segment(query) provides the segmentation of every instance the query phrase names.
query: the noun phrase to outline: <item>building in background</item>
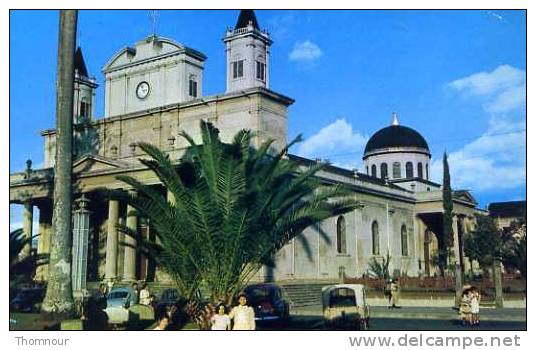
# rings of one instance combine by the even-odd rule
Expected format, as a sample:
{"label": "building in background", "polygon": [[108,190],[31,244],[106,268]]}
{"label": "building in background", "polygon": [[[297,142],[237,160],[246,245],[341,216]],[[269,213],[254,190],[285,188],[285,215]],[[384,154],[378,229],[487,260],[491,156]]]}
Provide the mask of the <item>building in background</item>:
{"label": "building in background", "polygon": [[[199,120],[210,121],[218,128],[223,139],[230,140],[241,128],[255,131],[254,147],[269,139],[275,139],[273,152],[287,144],[288,109],[295,100],[270,89],[270,51],[272,43],[268,32],[261,30],[253,10],[242,10],[235,27],[227,30],[223,40],[226,52],[226,92],[208,97],[203,94],[203,72],[206,55],[171,39],[152,35],[112,55],[102,70],[105,77],[105,113],[101,119],[93,115],[95,80],[88,77],[81,50],[77,50],[76,99],[74,116],[77,147],[73,167],[75,196],[86,195],[91,213],[88,249],[87,281],[96,281],[101,279],[119,281],[145,280],[166,283],[170,277],[132,248],[118,243],[126,239],[116,228],[116,223],[124,223],[152,241],[156,237],[143,217],[127,217],[128,205],[117,200],[102,198],[95,190],[102,187],[127,190],[124,184],[116,179],[116,175],[129,175],[165,194],[166,190],[151,171],[137,161],[143,154],[136,144],[141,141],[151,143],[166,151],[172,159],[178,161],[188,144],[178,134],[184,130],[200,142]],[[390,256],[392,273],[412,276],[433,275],[438,271],[433,262],[437,246],[437,236],[441,234],[443,209],[441,186],[429,180],[431,155],[425,138],[415,130],[402,125],[395,114],[390,125],[374,134],[367,144],[364,155],[365,173],[329,165],[318,175],[327,183],[343,183],[350,187],[361,206],[354,211],[325,221],[304,231],[302,239],[295,239],[278,252],[275,267],[261,269],[257,278],[275,280],[336,280],[342,272],[351,278],[367,274],[370,259]],[[10,203],[25,204],[25,221],[31,221],[34,207],[39,209],[39,251],[48,252],[52,217],[52,195],[56,131],[52,129],[41,132],[45,140],[44,167],[10,175]],[[475,221],[476,201],[468,191],[457,190],[453,192],[455,245],[459,245],[463,234],[471,229]],[[318,161],[289,154],[289,159],[304,169]],[[31,225],[25,225],[28,236],[32,234]],[[45,280],[46,273],[37,277]]]}

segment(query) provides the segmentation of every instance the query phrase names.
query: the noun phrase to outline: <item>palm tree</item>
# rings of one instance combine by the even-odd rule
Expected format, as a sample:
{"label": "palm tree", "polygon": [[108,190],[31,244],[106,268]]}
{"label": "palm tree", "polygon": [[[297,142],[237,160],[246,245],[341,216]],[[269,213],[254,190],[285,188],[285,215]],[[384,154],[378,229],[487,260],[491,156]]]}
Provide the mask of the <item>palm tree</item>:
{"label": "palm tree", "polygon": [[23,229],[17,229],[9,233],[9,278],[10,296],[16,291],[26,284],[32,284],[34,275],[38,266],[48,263],[48,254],[38,254],[33,250],[31,250],[29,255],[20,255],[26,245],[31,245],[32,240],[38,236],[26,237],[24,234]]}
{"label": "palm tree", "polygon": [[[136,209],[140,215],[145,216],[156,233],[159,243],[153,243],[136,236],[139,249],[151,256],[174,278],[185,297],[193,299],[202,282],[206,287],[212,302],[222,301],[229,304],[234,296],[258,271],[263,265],[272,263],[276,252],[308,227],[328,218],[348,212],[356,208],[358,204],[347,195],[351,192],[339,185],[325,186],[316,175],[326,164],[317,164],[303,170],[285,157],[289,148],[300,140],[300,136],[277,154],[271,152],[272,141],[265,142],[257,149],[251,148],[252,132],[244,130],[238,132],[230,144],[222,143],[218,130],[212,124],[201,121],[202,144],[198,145],[187,133],[180,134],[188,141],[190,146],[178,163],[173,163],[167,154],[150,144],[139,143],[140,148],[150,157],[139,161],[153,171],[175,200],[169,202],[165,194],[126,175],[117,178],[136,190],[138,196],[132,196],[126,193],[116,193]],[[128,235],[136,235],[125,227],[119,228]]]}
{"label": "palm tree", "polygon": [[52,226],[50,260],[46,295],[42,305],[42,312],[57,320],[71,316],[74,312],[74,305],[72,292],[70,267],[72,242],[71,237],[72,195],[71,191],[72,181],[72,146],[73,134],[72,130],[74,83],[74,60],[78,10],[60,10],[60,17],[57,76],[56,109],[56,158],[54,170],[54,209]]}

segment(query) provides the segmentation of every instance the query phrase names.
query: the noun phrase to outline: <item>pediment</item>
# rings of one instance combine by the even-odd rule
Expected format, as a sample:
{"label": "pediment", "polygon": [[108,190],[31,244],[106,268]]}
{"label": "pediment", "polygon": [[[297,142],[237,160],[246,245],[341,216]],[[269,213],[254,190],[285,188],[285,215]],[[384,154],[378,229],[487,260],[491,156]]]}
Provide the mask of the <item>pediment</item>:
{"label": "pediment", "polygon": [[113,170],[126,167],[126,164],[122,162],[108,158],[96,155],[87,154],[76,160],[73,164],[73,173],[83,173],[99,171]]}
{"label": "pediment", "polygon": [[467,202],[477,204],[477,203],[474,197],[467,191],[460,190],[462,191],[455,191],[454,193],[454,197],[457,199]]}

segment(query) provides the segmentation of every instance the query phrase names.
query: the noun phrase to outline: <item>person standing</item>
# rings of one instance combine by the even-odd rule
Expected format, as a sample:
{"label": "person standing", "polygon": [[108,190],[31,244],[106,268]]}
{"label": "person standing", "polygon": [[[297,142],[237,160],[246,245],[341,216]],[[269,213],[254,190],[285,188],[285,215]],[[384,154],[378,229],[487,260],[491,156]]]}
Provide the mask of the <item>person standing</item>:
{"label": "person standing", "polygon": [[399,308],[401,307],[396,305],[399,303],[400,291],[400,287],[398,283],[398,279],[395,278],[392,282],[390,286],[391,293],[390,302],[390,308]]}
{"label": "person standing", "polygon": [[231,311],[229,315],[230,319],[232,319],[234,323],[233,326],[233,330],[255,330],[256,325],[255,322],[254,312],[253,308],[247,305],[247,297],[244,293],[240,293],[238,297],[238,304],[240,305],[234,307]]}
{"label": "person standing", "polygon": [[143,305],[150,305],[150,293],[148,289],[147,283],[143,283],[142,288],[139,293],[139,303]]}
{"label": "person standing", "polygon": [[214,330],[229,330],[230,328],[231,321],[230,317],[226,313],[225,305],[221,304],[217,307],[218,313],[212,316],[211,321],[212,325],[211,329]]}
{"label": "person standing", "polygon": [[133,292],[131,293],[130,306],[134,305],[139,303],[139,288],[137,283],[132,283],[132,288]]}
{"label": "person standing", "polygon": [[480,298],[480,294],[477,289],[473,287],[471,294],[470,309],[471,307],[471,325],[474,326],[478,326],[479,324],[479,310]]}

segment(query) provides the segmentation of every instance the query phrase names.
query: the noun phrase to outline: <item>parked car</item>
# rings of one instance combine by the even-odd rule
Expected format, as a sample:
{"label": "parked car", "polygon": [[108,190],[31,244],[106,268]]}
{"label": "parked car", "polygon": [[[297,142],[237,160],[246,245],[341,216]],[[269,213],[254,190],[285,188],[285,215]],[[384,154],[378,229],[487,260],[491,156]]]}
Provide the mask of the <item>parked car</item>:
{"label": "parked car", "polygon": [[131,304],[131,300],[134,298],[133,294],[134,290],[130,288],[115,288],[108,294],[107,299],[107,308],[118,307],[128,308]]}
{"label": "parked car", "polygon": [[346,328],[365,330],[369,328],[370,322],[370,308],[366,301],[366,297],[365,286],[360,284],[339,284],[326,286],[322,288],[323,313],[324,323],[327,328],[348,329]]}
{"label": "parked car", "polygon": [[119,324],[127,322],[129,319],[129,313],[128,309],[131,305],[131,301],[136,297],[133,296],[134,290],[131,288],[113,288],[108,294],[106,301],[107,303],[105,311],[108,317],[109,323],[114,324]]}
{"label": "parked car", "polygon": [[290,302],[284,290],[276,284],[268,283],[256,284],[245,287],[244,293],[247,295],[248,302],[255,312],[255,321],[275,321],[284,322],[288,321],[290,313]]}
{"label": "parked car", "polygon": [[46,290],[45,288],[28,288],[22,290],[11,300],[10,305],[10,310],[20,312],[39,312],[41,307],[42,302],[45,296]]}

